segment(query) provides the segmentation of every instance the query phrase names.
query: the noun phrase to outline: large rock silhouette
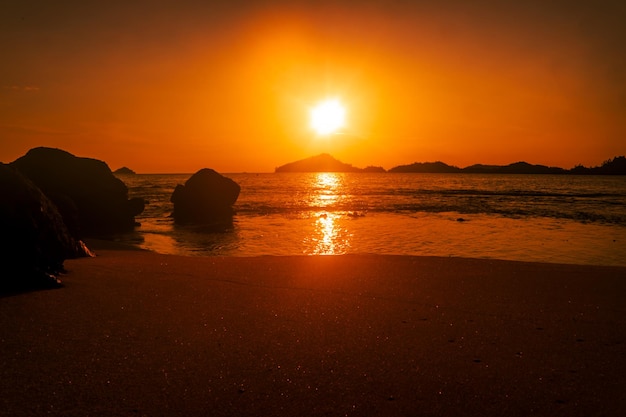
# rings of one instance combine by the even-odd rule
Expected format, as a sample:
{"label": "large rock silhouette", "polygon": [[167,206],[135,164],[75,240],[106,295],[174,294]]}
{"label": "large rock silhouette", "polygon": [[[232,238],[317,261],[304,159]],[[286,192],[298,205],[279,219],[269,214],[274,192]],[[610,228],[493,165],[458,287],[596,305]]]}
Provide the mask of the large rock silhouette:
{"label": "large rock silhouette", "polygon": [[15,169],[5,164],[0,164],[0,246],[0,291],[29,289],[54,286],[59,284],[56,275],[63,271],[64,259],[82,256],[91,256],[91,253],[82,242],[73,238],[70,234],[54,204],[34,184]]}
{"label": "large rock silhouette", "polygon": [[132,230],[136,223],[134,217],[144,210],[144,199],[128,199],[128,189],[122,181],[114,176],[107,164],[95,159],[78,157],[59,149],[40,147],[31,150],[11,164],[43,191],[57,206],[66,224],[74,236],[89,236],[108,235]]}
{"label": "large rock silhouette", "polygon": [[171,197],[174,208],[172,215],[176,223],[181,224],[218,224],[232,222],[233,211],[232,207],[238,198],[240,191],[240,186],[233,180],[223,176],[210,168],[205,168],[198,171],[187,180],[184,185],[177,185]]}

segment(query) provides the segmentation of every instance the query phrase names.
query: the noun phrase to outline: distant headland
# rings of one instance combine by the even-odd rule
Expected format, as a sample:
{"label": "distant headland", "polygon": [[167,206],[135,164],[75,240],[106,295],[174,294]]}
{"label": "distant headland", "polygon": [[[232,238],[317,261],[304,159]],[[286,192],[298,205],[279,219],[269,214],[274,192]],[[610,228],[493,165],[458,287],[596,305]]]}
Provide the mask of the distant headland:
{"label": "distant headland", "polygon": [[366,172],[413,173],[464,173],[487,174],[543,174],[564,175],[568,174],[577,175],[626,175],[626,156],[618,156],[606,161],[601,166],[591,167],[586,167],[579,165],[571,169],[530,164],[526,162],[517,162],[506,165],[490,165],[476,164],[463,168],[456,167],[439,161],[435,162],[417,162],[407,165],[400,165],[387,170],[377,166],[369,166],[365,168],[358,168],[338,160],[328,154],[324,153],[319,155],[286,164],[275,168],[275,173],[316,172],[336,172],[343,173]]}
{"label": "distant headland", "polygon": [[134,175],[137,173],[131,169],[127,167],[122,167],[114,171],[115,174],[130,175]]}
{"label": "distant headland", "polygon": [[385,172],[385,170],[381,167],[370,166],[365,168],[359,168],[355,167],[350,164],[344,163],[336,159],[328,154],[324,153],[319,155],[283,165],[274,169],[276,173],[285,172]]}

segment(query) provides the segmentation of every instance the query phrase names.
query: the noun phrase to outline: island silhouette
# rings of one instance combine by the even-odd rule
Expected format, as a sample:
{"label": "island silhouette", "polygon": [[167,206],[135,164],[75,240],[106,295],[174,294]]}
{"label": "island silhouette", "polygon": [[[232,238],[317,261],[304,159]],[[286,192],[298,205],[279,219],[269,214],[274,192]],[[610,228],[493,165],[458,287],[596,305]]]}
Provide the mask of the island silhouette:
{"label": "island silhouette", "polygon": [[275,173],[319,172],[355,173],[368,172],[411,173],[464,173],[487,174],[541,174],[564,175],[568,174],[579,175],[626,175],[626,156],[618,156],[605,161],[602,165],[594,167],[586,167],[578,165],[571,169],[534,164],[521,161],[505,165],[490,165],[476,164],[463,168],[446,164],[440,161],[432,162],[416,162],[406,165],[400,165],[387,170],[378,166],[369,166],[365,168],[359,168],[347,163],[340,161],[326,153],[285,164],[275,168]]}
{"label": "island silhouette", "polygon": [[115,174],[130,175],[134,175],[137,173],[131,169],[127,167],[122,167],[112,172]]}
{"label": "island silhouette", "polygon": [[276,173],[287,172],[385,172],[384,168],[371,166],[364,168],[358,168],[346,163],[341,162],[330,155],[326,153],[322,153],[322,154],[286,164],[274,169]]}

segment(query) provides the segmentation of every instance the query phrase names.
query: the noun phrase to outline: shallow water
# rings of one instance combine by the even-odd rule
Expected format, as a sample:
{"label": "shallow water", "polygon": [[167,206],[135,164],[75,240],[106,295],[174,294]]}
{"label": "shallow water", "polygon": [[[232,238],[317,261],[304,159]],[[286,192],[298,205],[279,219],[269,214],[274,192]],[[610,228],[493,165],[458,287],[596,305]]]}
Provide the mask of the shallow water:
{"label": "shallow water", "polygon": [[117,238],[157,252],[197,256],[236,256],[364,253],[451,256],[550,262],[626,266],[626,177],[592,176],[430,174],[324,174],[225,174],[242,186],[232,229],[212,233],[197,227],[174,225],[169,215],[173,208],[169,199],[176,185],[184,183],[190,174],[119,176],[129,187],[129,196],[146,198],[150,204],[137,220],[143,224],[133,233]]}

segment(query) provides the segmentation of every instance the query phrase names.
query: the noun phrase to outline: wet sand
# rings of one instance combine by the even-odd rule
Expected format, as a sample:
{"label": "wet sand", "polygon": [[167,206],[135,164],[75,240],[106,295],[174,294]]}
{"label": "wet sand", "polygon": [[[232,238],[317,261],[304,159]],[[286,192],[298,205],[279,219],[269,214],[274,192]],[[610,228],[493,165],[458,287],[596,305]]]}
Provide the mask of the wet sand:
{"label": "wet sand", "polygon": [[348,255],[319,257],[189,258],[98,246],[96,258],[66,261],[65,288],[12,295],[0,299],[0,416],[60,415],[65,416],[413,416],[626,416],[626,267],[594,267],[453,258]]}

